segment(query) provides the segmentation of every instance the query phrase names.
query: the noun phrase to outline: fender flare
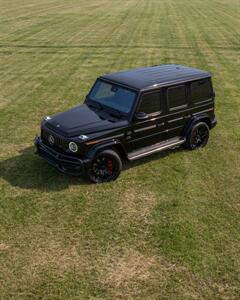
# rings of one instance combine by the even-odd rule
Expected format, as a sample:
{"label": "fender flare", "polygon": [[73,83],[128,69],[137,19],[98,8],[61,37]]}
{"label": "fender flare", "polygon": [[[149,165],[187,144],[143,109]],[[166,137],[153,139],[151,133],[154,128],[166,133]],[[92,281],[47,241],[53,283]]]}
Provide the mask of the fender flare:
{"label": "fender flare", "polygon": [[110,141],[99,144],[96,145],[90,149],[89,150],[86,155],[88,159],[89,158],[91,160],[95,157],[97,153],[105,149],[113,148],[114,151],[114,148],[120,152],[119,154],[121,158],[127,157],[127,153],[124,147],[120,141],[114,140],[112,140]]}
{"label": "fender flare", "polygon": [[190,133],[193,126],[197,123],[201,121],[205,122],[209,127],[210,130],[211,126],[211,121],[208,115],[209,114],[204,113],[202,114],[200,114],[192,117],[186,125],[183,131],[183,137],[187,138]]}

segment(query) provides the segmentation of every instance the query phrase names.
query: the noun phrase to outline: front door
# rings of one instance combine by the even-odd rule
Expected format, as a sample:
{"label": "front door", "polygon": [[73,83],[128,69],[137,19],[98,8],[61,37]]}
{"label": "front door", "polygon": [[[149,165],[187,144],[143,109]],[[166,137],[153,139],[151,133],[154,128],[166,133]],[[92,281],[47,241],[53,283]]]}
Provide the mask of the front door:
{"label": "front door", "polygon": [[160,90],[157,91],[144,93],[143,93],[136,111],[136,113],[146,113],[146,119],[142,120],[137,119],[133,118],[131,131],[129,133],[129,137],[127,137],[128,150],[135,150],[139,149],[143,147],[152,145],[164,140],[166,136],[166,126],[164,118],[165,106],[162,100],[162,95]]}

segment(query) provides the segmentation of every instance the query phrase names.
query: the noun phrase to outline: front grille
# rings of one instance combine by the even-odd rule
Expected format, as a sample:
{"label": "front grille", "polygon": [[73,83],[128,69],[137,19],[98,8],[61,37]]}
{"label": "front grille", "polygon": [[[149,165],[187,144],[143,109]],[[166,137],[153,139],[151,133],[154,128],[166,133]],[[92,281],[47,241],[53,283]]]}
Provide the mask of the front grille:
{"label": "front grille", "polygon": [[[41,137],[44,143],[54,148],[57,148],[62,150],[66,150],[66,141],[62,138],[53,133],[48,131],[48,130],[42,128],[41,133]],[[54,139],[54,143],[51,145],[49,141],[49,137],[50,135],[53,136]]]}

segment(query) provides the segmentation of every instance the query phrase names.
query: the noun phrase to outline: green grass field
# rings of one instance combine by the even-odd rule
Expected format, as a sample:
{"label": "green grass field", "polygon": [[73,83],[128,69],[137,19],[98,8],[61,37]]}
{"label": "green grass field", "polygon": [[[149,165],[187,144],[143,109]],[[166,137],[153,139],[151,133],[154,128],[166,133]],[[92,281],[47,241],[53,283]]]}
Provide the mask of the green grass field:
{"label": "green grass field", "polygon": [[[91,0],[87,1],[79,0],[0,0],[0,252],[0,299],[165,299],[240,299],[240,79],[240,4],[239,0]],[[100,74],[142,66],[156,65],[164,63],[180,63],[208,70],[214,74],[214,84],[216,92],[216,112],[219,124],[212,132],[208,146],[202,150],[193,152],[182,150],[169,151],[129,164],[118,180],[113,183],[98,185],[92,185],[82,179],[62,175],[34,154],[33,139],[39,131],[39,125],[43,116],[63,111],[82,102],[89,88]]]}

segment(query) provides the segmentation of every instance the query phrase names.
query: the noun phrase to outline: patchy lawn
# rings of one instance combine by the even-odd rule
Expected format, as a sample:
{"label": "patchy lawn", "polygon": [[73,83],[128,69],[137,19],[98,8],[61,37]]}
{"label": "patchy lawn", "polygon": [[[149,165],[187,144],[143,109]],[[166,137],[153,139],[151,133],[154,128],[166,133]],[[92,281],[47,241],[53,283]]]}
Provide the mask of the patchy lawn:
{"label": "patchy lawn", "polygon": [[[13,1],[0,0],[0,139],[1,143],[0,160],[0,299],[183,299],[240,299],[240,78],[240,35],[240,5],[238,0],[181,0],[91,0],[38,0]],[[39,131],[39,124],[43,116],[56,113],[81,103],[96,77],[103,73],[163,63],[180,63],[208,70],[214,74],[214,84],[216,91],[216,112],[219,122],[212,132],[208,146],[200,151],[193,152],[182,150],[167,151],[129,164],[118,180],[112,184],[92,185],[82,179],[62,175],[34,154],[33,138]]]}

